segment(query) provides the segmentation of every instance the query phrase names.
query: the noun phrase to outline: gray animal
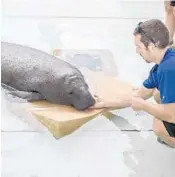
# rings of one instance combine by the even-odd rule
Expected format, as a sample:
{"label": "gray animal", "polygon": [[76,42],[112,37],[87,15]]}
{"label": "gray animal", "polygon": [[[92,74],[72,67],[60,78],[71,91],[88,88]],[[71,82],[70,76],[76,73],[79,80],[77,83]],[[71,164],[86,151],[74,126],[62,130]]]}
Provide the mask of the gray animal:
{"label": "gray animal", "polygon": [[10,91],[10,94],[26,100],[30,102],[42,100],[46,100],[52,103],[72,106],[78,110],[84,110],[91,106],[95,104],[95,100],[91,94],[88,86],[81,72],[77,68],[70,64],[64,61],[46,53],[36,49],[29,47],[11,43],[5,42],[1,42],[1,84],[5,85],[13,88],[17,90]]}

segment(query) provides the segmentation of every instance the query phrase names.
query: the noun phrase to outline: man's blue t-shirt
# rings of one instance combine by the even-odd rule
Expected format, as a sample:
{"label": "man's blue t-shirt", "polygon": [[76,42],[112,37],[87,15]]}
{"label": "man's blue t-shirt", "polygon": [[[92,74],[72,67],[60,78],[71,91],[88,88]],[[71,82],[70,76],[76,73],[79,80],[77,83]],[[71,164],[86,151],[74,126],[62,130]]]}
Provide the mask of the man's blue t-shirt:
{"label": "man's blue t-shirt", "polygon": [[169,48],[166,52],[164,56],[164,57],[159,65],[157,63],[151,70],[148,79],[146,79],[143,83],[144,86],[149,89],[157,88],[160,92],[161,102],[164,104],[171,103],[175,103],[175,50]]}

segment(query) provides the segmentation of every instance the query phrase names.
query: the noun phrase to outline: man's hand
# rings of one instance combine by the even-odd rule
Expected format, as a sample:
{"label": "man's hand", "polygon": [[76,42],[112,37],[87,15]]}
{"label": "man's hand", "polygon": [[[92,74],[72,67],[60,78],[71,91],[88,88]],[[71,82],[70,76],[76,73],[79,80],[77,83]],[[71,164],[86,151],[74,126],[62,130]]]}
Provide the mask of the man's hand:
{"label": "man's hand", "polygon": [[98,97],[99,96],[95,95],[94,96],[96,103],[92,106],[89,108],[92,109],[104,108],[106,105],[103,99]]}
{"label": "man's hand", "polygon": [[146,100],[153,96],[154,89],[148,89],[143,86],[136,88],[133,89],[133,91],[132,95],[136,97],[140,97],[144,99],[145,100]]}
{"label": "man's hand", "polygon": [[144,106],[145,100],[140,97],[133,97],[131,101],[131,108],[135,111],[142,111]]}
{"label": "man's hand", "polygon": [[125,108],[130,106],[131,102],[131,101],[130,99],[126,100],[128,99],[118,98],[114,98],[111,100],[106,99],[108,100],[106,100],[102,98],[100,98],[97,96],[95,96],[96,101],[95,105],[94,105],[89,108],[113,108],[117,107],[118,109],[121,108]]}

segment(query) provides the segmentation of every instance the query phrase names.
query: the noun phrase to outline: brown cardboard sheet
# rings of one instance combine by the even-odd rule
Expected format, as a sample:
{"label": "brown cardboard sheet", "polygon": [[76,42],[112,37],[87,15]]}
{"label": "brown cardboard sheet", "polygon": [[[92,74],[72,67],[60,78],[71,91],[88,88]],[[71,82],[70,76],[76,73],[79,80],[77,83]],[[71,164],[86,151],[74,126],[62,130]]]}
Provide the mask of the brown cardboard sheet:
{"label": "brown cardboard sheet", "polygon": [[[31,112],[36,118],[38,120],[50,131],[55,138],[60,138],[73,132],[83,125],[87,122],[95,118],[97,115],[106,113],[110,110],[108,109],[89,109],[85,111],[78,111],[76,110],[72,107],[52,104],[45,101],[38,101],[40,102],[28,103],[18,103],[21,104],[21,109],[25,108],[27,110]],[[80,69],[84,75],[87,82],[90,88],[91,93],[97,95],[105,101],[112,100],[116,98],[119,98],[125,100],[129,100],[131,97],[134,86],[131,85],[125,82],[119,80],[110,76],[106,76],[102,73],[100,72],[96,72],[88,70],[88,69],[83,68],[81,69]],[[112,108],[110,109],[120,109],[125,107],[125,103],[124,105],[118,107]]]}

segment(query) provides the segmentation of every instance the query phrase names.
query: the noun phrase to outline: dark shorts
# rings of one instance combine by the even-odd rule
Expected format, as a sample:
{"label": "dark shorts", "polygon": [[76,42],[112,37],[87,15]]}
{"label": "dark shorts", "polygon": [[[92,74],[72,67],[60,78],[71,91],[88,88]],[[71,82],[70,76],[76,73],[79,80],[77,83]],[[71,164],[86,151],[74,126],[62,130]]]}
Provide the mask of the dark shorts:
{"label": "dark shorts", "polygon": [[163,122],[163,123],[168,133],[171,137],[175,137],[175,123],[171,123],[164,121]]}
{"label": "dark shorts", "polygon": [[170,5],[173,6],[175,6],[175,1],[170,1]]}

